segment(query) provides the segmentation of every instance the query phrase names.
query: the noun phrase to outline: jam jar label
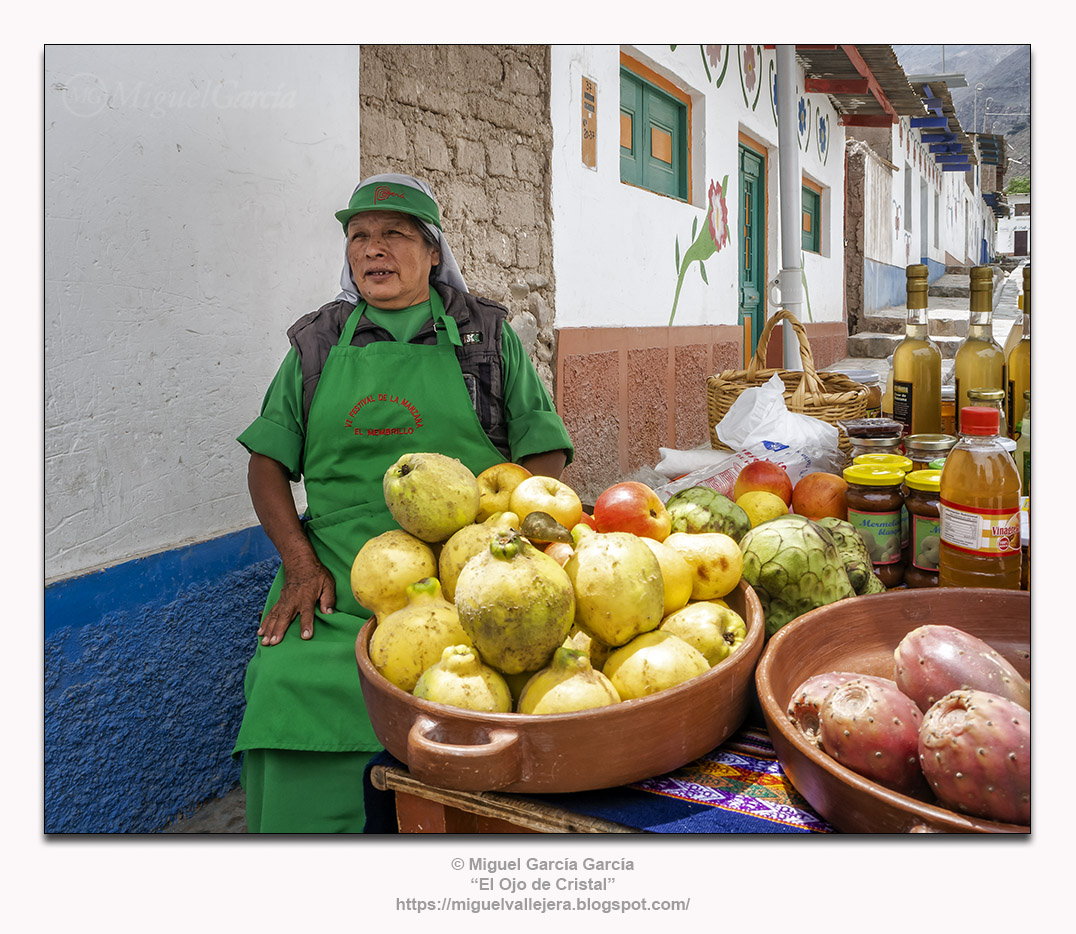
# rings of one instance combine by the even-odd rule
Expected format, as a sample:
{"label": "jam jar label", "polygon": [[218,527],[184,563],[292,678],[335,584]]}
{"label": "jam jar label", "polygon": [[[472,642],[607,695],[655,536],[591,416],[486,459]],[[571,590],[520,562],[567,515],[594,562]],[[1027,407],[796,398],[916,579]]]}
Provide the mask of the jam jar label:
{"label": "jam jar label", "polygon": [[940,553],[940,519],[914,515],[912,526],[912,564],[922,570],[937,571]]}
{"label": "jam jar label", "polygon": [[877,565],[898,563],[901,559],[902,541],[902,510],[888,512],[865,512],[849,508],[847,512],[849,522],[858,530],[870,553],[872,562]]}
{"label": "jam jar label", "polygon": [[1009,509],[979,510],[953,504],[942,500],[939,509],[940,513],[941,537],[947,544],[963,550],[980,554],[1005,555],[1021,551],[1020,512]]}

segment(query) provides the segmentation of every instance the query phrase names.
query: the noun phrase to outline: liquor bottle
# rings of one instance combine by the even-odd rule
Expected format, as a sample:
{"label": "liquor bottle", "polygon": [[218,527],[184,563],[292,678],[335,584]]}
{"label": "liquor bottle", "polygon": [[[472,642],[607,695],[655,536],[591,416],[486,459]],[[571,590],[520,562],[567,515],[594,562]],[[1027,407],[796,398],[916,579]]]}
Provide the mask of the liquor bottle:
{"label": "liquor bottle", "polygon": [[1023,419],[1018,429],[1019,433],[1015,457],[1018,469],[1021,473],[1022,485],[1022,496],[1030,497],[1031,471],[1031,458],[1030,435],[1031,422],[1030,399],[1030,390],[1025,390],[1024,395],[1025,403]]}
{"label": "liquor bottle", "polygon": [[940,529],[939,586],[1021,588],[1021,570],[1020,477],[1014,460],[1002,446],[998,433],[998,411],[992,408],[971,406],[964,410],[961,438],[946,458],[940,481]]}
{"label": "liquor bottle", "polygon": [[954,364],[958,433],[960,429],[960,412],[966,406],[976,404],[969,399],[968,392],[973,389],[1007,391],[1006,359],[1001,346],[994,340],[992,330],[993,272],[989,265],[972,268],[970,275],[970,311],[968,335],[958,348]]}
{"label": "liquor bottle", "polygon": [[1018,438],[1020,425],[1024,412],[1024,392],[1031,389],[1031,336],[1030,332],[1031,294],[1031,282],[1030,263],[1024,267],[1023,333],[1020,341],[1010,353],[1007,364],[1008,376],[1009,431],[1012,438]]}
{"label": "liquor bottle", "polygon": [[936,343],[930,338],[927,308],[928,270],[926,265],[914,264],[906,268],[907,288],[907,314],[904,339],[895,348],[893,356],[893,418],[903,424],[902,434],[941,433],[941,353]]}

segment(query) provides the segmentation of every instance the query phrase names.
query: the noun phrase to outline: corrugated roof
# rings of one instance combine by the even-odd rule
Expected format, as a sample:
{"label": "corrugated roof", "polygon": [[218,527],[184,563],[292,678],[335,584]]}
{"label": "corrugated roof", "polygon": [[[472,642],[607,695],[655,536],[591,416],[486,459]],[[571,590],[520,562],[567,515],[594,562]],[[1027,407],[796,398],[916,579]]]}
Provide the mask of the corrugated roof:
{"label": "corrugated roof", "polygon": [[911,86],[890,45],[796,45],[796,56],[804,71],[809,84],[826,93],[836,110],[843,115],[871,118],[884,122],[886,116],[921,116],[926,113],[922,99]]}

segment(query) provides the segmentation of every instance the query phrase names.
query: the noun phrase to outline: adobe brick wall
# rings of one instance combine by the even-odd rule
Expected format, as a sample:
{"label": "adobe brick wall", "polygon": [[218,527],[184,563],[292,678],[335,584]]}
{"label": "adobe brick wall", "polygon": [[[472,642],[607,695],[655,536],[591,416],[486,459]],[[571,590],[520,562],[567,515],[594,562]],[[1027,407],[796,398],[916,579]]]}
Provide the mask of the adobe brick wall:
{"label": "adobe brick wall", "polygon": [[549,48],[542,45],[483,46],[479,45],[418,46],[362,45],[360,55],[360,175],[397,171],[423,178],[432,185],[441,209],[445,233],[470,290],[503,303],[548,388],[553,392],[554,346],[554,286],[550,209],[552,128],[549,117]]}

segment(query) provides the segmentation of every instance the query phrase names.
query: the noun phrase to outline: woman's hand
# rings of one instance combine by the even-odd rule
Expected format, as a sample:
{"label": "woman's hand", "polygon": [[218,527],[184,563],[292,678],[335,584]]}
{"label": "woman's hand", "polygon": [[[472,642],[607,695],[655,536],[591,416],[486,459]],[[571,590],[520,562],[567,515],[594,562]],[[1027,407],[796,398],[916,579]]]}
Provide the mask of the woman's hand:
{"label": "woman's hand", "polygon": [[310,556],[297,559],[296,563],[284,565],[284,581],[279,599],[266,615],[258,630],[262,645],[268,646],[278,644],[297,615],[300,622],[300,634],[303,639],[310,639],[313,635],[315,608],[326,614],[333,612],[335,601],[335,584],[332,575],[316,557]]}
{"label": "woman's hand", "polygon": [[264,530],[281,556],[284,572],[284,581],[279,599],[266,615],[258,630],[262,645],[268,646],[279,643],[294,619],[299,616],[302,639],[310,639],[313,635],[315,609],[320,608],[323,613],[331,613],[335,605],[335,584],[332,575],[320,561],[302,528],[296,509],[287,469],[275,460],[259,454],[252,454],[248,468],[248,486],[255,511]]}

